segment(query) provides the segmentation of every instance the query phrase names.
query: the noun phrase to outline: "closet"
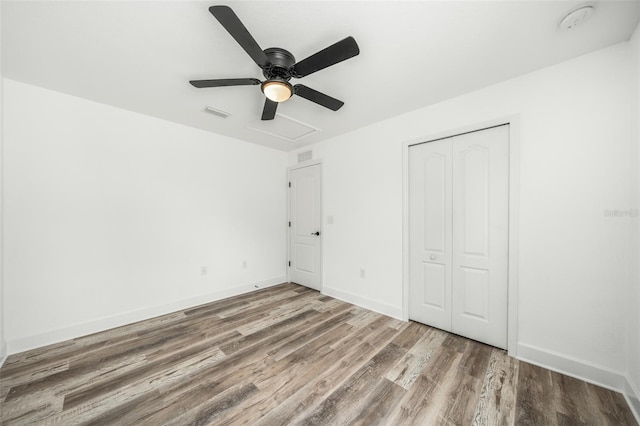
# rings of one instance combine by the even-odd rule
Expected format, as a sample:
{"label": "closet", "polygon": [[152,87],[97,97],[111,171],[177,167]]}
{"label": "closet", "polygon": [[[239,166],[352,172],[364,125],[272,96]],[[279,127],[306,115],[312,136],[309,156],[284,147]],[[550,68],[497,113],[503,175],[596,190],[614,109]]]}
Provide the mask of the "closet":
{"label": "closet", "polygon": [[504,349],[507,345],[509,162],[509,125],[503,125],[410,146],[409,151],[409,318],[451,332]]}

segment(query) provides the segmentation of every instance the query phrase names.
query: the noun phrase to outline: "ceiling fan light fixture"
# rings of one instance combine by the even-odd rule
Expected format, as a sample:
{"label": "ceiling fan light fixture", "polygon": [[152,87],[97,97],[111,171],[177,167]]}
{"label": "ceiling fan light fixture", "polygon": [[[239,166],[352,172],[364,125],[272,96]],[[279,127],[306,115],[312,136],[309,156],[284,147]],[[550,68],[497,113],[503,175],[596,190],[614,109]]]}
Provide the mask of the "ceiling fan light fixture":
{"label": "ceiling fan light fixture", "polygon": [[210,7],[209,11],[240,46],[251,58],[261,70],[266,81],[262,81],[255,78],[237,78],[194,80],[188,82],[196,88],[261,85],[261,90],[265,97],[261,120],[265,121],[274,120],[279,103],[284,102],[294,95],[312,102],[320,106],[337,112],[345,103],[301,84],[293,86],[289,83],[290,79],[304,77],[334,65],[358,55],[360,51],[355,39],[350,36],[333,44],[298,62],[292,54],[286,50],[278,47],[273,47],[263,50],[230,7],[225,5],[215,5]]}
{"label": "ceiling fan light fixture", "polygon": [[293,92],[293,87],[287,81],[276,79],[268,80],[262,83],[261,89],[265,96],[270,100],[276,102],[283,102],[287,100],[292,96]]}

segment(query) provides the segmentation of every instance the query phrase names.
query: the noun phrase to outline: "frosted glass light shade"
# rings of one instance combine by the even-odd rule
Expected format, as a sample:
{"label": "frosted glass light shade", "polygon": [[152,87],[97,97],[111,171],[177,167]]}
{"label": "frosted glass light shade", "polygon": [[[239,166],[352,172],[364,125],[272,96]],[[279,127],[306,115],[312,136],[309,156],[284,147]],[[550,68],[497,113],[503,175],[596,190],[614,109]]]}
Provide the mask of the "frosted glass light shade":
{"label": "frosted glass light shade", "polygon": [[271,80],[263,83],[261,88],[266,97],[271,100],[275,102],[282,102],[288,100],[292,95],[292,88],[290,84],[284,81]]}

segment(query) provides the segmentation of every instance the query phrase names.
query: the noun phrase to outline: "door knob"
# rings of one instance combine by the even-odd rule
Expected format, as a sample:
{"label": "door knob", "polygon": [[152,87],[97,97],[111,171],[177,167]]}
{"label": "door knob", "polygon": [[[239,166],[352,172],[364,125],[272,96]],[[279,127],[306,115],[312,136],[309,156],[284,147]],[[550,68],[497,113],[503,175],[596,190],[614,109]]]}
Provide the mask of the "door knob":
{"label": "door knob", "polygon": [[431,260],[435,260],[436,258],[436,256],[434,255],[430,255],[429,259]]}
{"label": "door knob", "polygon": [[318,231],[310,234],[313,235],[319,236],[320,234],[320,232]]}

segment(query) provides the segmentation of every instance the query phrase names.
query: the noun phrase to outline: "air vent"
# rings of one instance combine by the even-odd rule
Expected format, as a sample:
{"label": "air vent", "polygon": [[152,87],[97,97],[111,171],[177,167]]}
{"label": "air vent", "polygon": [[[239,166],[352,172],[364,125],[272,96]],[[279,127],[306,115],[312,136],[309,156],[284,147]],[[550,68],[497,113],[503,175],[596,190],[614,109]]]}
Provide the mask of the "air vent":
{"label": "air vent", "polygon": [[276,114],[275,120],[259,120],[249,125],[248,128],[256,131],[278,137],[290,141],[296,141],[320,130],[310,125],[281,114]]}
{"label": "air vent", "polygon": [[206,106],[204,110],[204,111],[219,117],[221,118],[225,118],[230,117],[231,113],[215,108],[210,106]]}
{"label": "air vent", "polygon": [[299,153],[298,154],[298,163],[299,163],[313,159],[312,158],[312,152],[311,150]]}

